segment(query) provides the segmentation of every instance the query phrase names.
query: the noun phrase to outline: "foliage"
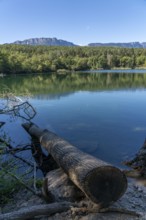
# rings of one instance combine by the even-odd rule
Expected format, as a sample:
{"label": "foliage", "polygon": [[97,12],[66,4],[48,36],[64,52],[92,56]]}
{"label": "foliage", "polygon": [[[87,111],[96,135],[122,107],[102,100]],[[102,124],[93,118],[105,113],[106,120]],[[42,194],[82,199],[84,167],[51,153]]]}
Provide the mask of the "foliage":
{"label": "foliage", "polygon": [[0,204],[4,204],[8,202],[11,199],[13,194],[17,192],[17,191],[21,189],[22,185],[15,179],[11,176],[6,173],[5,171],[8,170],[12,173],[15,174],[16,172],[16,166],[14,166],[14,160],[10,160],[6,162],[2,162],[2,154],[0,157]]}
{"label": "foliage", "polygon": [[39,188],[37,189],[42,188],[43,181],[42,177],[40,180],[39,177],[36,181],[36,187]]}
{"label": "foliage", "polygon": [[146,67],[146,49],[140,48],[133,48],[99,47],[79,47],[45,46],[40,46],[18,45],[0,45],[0,73],[9,73],[7,74],[16,73],[14,74],[23,73],[36,73],[56,71],[59,69],[74,70],[79,70],[96,69],[100,68],[104,69],[117,68],[125,68]]}

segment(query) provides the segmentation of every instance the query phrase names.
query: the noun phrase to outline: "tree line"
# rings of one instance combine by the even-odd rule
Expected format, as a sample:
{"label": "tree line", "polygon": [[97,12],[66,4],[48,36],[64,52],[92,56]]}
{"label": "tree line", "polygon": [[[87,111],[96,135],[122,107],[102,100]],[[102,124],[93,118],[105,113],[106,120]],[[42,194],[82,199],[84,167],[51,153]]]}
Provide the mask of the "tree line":
{"label": "tree line", "polygon": [[146,67],[146,49],[142,48],[129,48],[107,47],[73,47],[51,46],[41,46],[19,45],[6,44],[4,45],[0,45],[0,73],[14,74],[21,73],[30,73],[53,72],[59,70],[71,70],[75,71],[80,70],[106,69],[119,68],[132,68],[130,69],[138,68],[142,68]]}

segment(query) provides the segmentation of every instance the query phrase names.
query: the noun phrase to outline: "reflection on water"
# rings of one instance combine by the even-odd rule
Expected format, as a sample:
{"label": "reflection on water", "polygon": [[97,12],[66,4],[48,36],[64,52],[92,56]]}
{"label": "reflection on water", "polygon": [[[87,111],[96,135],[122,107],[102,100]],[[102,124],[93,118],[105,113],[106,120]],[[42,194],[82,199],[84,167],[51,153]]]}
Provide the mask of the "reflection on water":
{"label": "reflection on water", "polygon": [[58,98],[61,96],[66,96],[71,94],[77,91],[102,91],[131,89],[142,88],[146,88],[146,74],[146,70],[141,73],[134,73],[127,70],[129,72],[112,73],[111,71],[107,73],[84,72],[78,73],[53,74],[31,75],[11,76],[5,77],[0,80],[0,95],[5,91],[10,91],[19,95],[26,93],[30,93],[37,96],[37,98],[43,99],[52,98]]}
{"label": "reflection on water", "polygon": [[[38,75],[20,76],[11,76],[2,78],[0,82],[1,95],[4,87],[7,87],[14,93],[18,95],[25,93],[30,93],[33,95],[30,100],[31,103],[37,111],[37,115],[33,121],[41,127],[49,129],[66,139],[84,151],[119,166],[121,162],[136,153],[138,149],[142,144],[146,135],[146,74],[133,72],[123,73],[112,73],[111,71],[107,73],[94,73],[90,72],[59,74]],[[22,123],[17,122],[17,126],[13,127],[13,136],[16,136],[16,132]],[[25,138],[22,130],[20,130],[21,137]],[[12,122],[9,128],[9,132],[11,132]]]}

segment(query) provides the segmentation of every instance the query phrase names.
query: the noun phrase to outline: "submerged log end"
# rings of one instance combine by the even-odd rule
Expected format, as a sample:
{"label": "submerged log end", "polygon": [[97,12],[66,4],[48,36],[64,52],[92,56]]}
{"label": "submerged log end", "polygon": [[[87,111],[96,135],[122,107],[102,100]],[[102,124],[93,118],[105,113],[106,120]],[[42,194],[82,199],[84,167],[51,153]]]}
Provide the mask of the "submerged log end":
{"label": "submerged log end", "polygon": [[0,122],[0,127],[1,127],[7,122]]}
{"label": "submerged log end", "polygon": [[127,188],[127,179],[124,173],[119,169],[115,167],[111,166],[102,166],[94,169],[90,172],[88,174],[84,180],[84,188],[86,196],[92,200],[95,203],[99,205],[99,208],[103,208],[107,207],[120,198],[125,192]]}
{"label": "submerged log end", "polygon": [[29,131],[29,130],[33,124],[34,123],[26,123],[28,122],[24,123],[23,122],[22,126],[28,133]]}

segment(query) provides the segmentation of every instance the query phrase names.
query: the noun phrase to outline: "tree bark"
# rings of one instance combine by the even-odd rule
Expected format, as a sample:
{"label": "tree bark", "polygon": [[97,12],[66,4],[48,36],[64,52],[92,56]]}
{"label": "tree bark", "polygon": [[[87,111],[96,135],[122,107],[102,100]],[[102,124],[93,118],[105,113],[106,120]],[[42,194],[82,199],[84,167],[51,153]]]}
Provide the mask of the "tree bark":
{"label": "tree bark", "polygon": [[126,190],[127,186],[127,180],[125,174],[117,168],[103,161],[81,151],[69,143],[50,131],[41,129],[35,125],[30,123],[26,123],[22,125],[29,134],[38,138],[41,145],[47,149],[59,166],[60,166],[73,182],[90,200],[99,205],[99,208],[103,208],[107,207],[111,204],[117,200],[123,195]]}
{"label": "tree bark", "polygon": [[31,141],[31,148],[32,154],[36,162],[38,167],[42,172],[44,176],[50,171],[55,169],[59,168],[59,167],[56,162],[50,154],[48,155],[45,154],[42,149],[40,143],[38,139],[33,137]]}
{"label": "tree bark", "polygon": [[42,188],[43,194],[47,201],[50,202],[55,202],[68,201],[72,202],[79,201],[85,197],[84,193],[76,186],[75,185],[64,172],[61,168],[60,168],[52,171],[48,172],[44,180]]}

